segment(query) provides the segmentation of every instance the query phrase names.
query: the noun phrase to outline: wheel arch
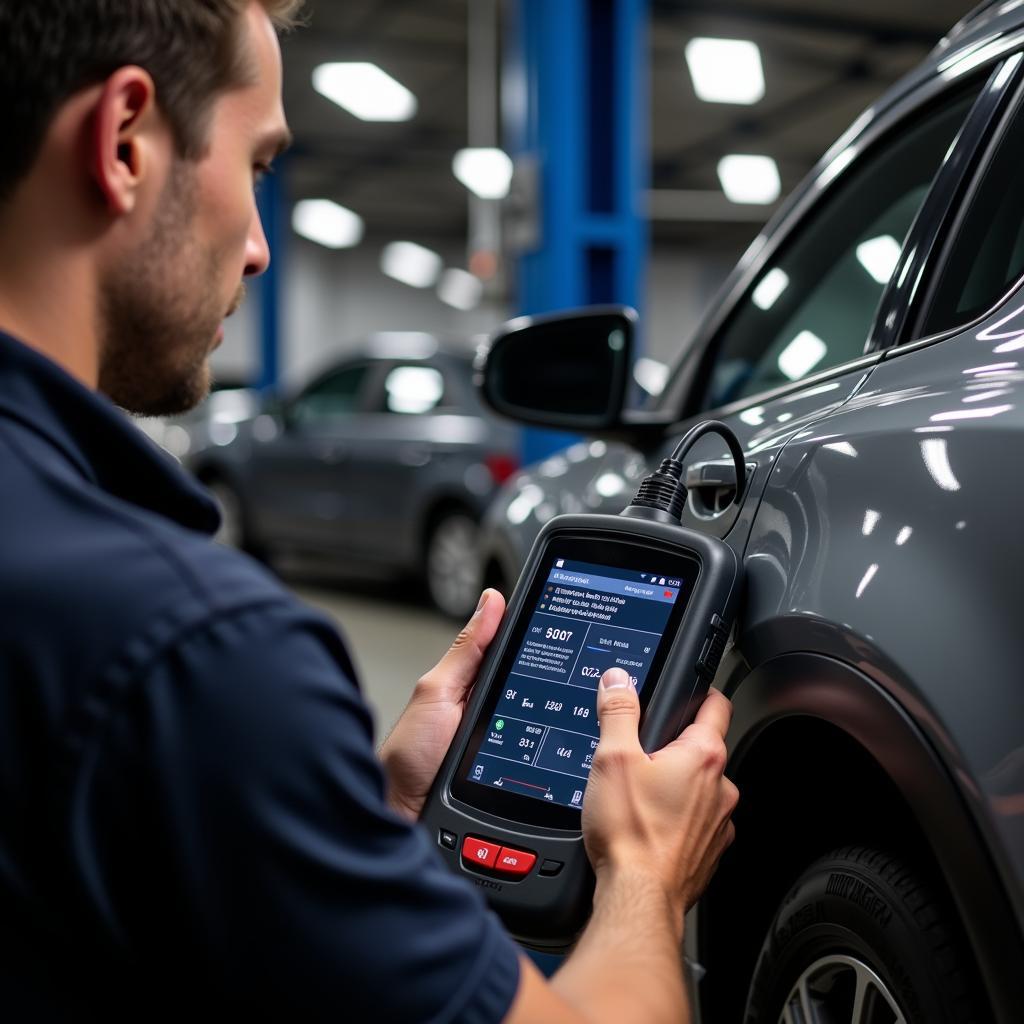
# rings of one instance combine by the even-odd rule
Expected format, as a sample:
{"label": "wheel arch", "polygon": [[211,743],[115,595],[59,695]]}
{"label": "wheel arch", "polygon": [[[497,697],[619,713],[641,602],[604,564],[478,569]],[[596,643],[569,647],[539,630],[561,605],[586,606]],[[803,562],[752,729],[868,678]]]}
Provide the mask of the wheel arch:
{"label": "wheel arch", "polygon": [[1024,995],[1024,984],[1015,965],[1024,962],[1024,943],[1010,903],[970,810],[952,777],[905,710],[867,676],[834,658],[808,653],[779,656],[751,671],[731,695],[735,706],[729,773],[742,790],[736,817],[737,835],[701,905],[697,922],[697,956],[709,969],[700,989],[706,1020],[741,1020],[746,988],[771,919],[802,868],[830,849],[848,843],[873,843],[914,861],[948,894],[959,917],[997,1021],[1016,1021]]}
{"label": "wheel arch", "polygon": [[419,536],[419,546],[421,553],[425,555],[428,542],[436,526],[449,514],[463,512],[479,523],[482,518],[482,510],[476,507],[463,495],[450,491],[443,491],[431,496],[427,503],[421,521]]}

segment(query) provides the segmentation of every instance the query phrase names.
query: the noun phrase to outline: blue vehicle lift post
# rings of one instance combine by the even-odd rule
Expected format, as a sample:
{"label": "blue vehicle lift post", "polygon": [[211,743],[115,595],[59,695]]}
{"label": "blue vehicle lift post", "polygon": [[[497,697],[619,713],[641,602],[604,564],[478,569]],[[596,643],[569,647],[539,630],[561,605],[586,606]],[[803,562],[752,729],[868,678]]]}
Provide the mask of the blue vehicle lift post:
{"label": "blue vehicle lift post", "polygon": [[275,174],[269,175],[261,182],[257,196],[257,205],[271,254],[271,263],[265,274],[255,280],[253,289],[259,302],[259,365],[254,384],[264,395],[272,395],[277,391],[280,379],[281,332],[288,233],[286,219],[287,210],[286,161],[280,158],[276,164]]}
{"label": "blue vehicle lift post", "polygon": [[[516,161],[531,160],[537,169],[536,239],[521,252],[514,270],[519,315],[531,315],[595,303],[622,303],[641,308],[648,243],[646,200],[649,182],[648,0],[516,0],[508,6],[507,41],[502,101],[507,148]],[[524,439],[524,462],[532,462],[566,445],[566,435],[530,429]]]}

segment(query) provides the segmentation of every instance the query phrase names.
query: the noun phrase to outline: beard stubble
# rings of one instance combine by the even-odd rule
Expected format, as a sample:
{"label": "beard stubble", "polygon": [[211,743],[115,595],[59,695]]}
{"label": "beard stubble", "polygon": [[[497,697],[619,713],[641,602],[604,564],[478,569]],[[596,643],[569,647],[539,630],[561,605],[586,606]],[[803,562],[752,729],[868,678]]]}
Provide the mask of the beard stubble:
{"label": "beard stubble", "polygon": [[[218,328],[227,313],[216,290],[218,253],[201,249],[193,234],[197,206],[195,170],[183,160],[175,161],[148,236],[128,254],[102,284],[100,311],[101,355],[98,389],[126,411],[141,415],[172,415],[192,409],[208,395],[210,386],[209,357]],[[232,309],[240,302],[244,289],[240,287]]]}

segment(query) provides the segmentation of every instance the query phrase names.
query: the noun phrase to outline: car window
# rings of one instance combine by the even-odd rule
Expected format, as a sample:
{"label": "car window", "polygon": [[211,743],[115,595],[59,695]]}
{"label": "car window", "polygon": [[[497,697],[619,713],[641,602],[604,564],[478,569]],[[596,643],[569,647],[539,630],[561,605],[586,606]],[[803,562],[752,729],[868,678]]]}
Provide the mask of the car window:
{"label": "car window", "polygon": [[945,266],[931,294],[931,303],[918,336],[936,334],[974,320],[992,308],[1024,274],[1024,189],[1020,180],[1024,157],[1024,104],[1019,102],[1012,119],[963,216],[947,253]]}
{"label": "car window", "polygon": [[297,422],[306,424],[351,413],[359,409],[362,391],[369,367],[364,364],[345,368],[326,375],[307,388],[294,402],[291,410],[293,419]]}
{"label": "car window", "polygon": [[711,408],[792,382],[863,354],[879,301],[899,258],[906,235],[940,165],[974,101],[975,90],[933,110],[915,124],[890,135],[854,168],[785,244],[745,297],[719,336],[703,407]]}

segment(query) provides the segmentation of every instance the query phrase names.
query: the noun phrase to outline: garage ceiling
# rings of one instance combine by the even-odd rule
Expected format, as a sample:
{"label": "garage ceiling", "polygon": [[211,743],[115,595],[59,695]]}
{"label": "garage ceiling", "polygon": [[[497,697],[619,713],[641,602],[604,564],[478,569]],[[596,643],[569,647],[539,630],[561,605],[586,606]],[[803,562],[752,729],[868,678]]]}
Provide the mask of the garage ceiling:
{"label": "garage ceiling", "polygon": [[[651,0],[652,176],[655,190],[716,190],[716,161],[728,152],[758,152],[776,158],[786,194],[855,117],[892,82],[916,64],[971,7],[958,0],[932,0],[898,4],[888,0],[688,0]],[[467,194],[451,174],[452,155],[467,144],[467,0],[311,0],[311,26],[285,39],[285,101],[297,142],[287,172],[292,199],[329,197],[360,214],[373,236],[413,239],[464,238],[467,230]],[[767,87],[765,99],[751,107],[703,103],[695,97],[683,58],[684,45],[696,35],[751,39],[761,47]],[[363,123],[315,93],[310,81],[313,68],[324,61],[354,60],[375,62],[414,92],[420,109],[413,121],[397,124]],[[688,242],[749,238],[766,210],[739,213],[746,221],[711,223],[670,216],[653,220],[655,240]]]}

